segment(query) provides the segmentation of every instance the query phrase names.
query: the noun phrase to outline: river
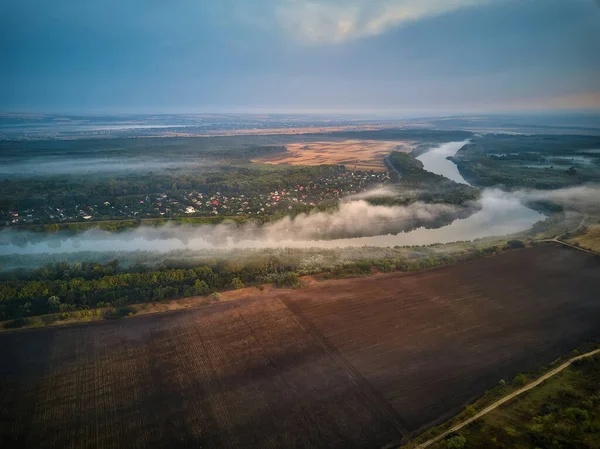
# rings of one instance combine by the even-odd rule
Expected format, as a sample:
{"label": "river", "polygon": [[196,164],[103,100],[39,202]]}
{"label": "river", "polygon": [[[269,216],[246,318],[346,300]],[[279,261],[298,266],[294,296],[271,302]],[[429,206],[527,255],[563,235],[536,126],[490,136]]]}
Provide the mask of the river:
{"label": "river", "polygon": [[425,169],[431,172],[441,175],[458,183],[470,185],[462,176],[458,170],[457,166],[451,161],[447,159],[447,157],[454,156],[457,152],[460,149],[470,141],[467,140],[459,142],[450,142],[439,146],[417,157],[423,164]]}
{"label": "river", "polygon": [[[420,228],[406,232],[365,237],[324,240],[305,239],[302,232],[291,240],[267,231],[259,232],[236,231],[233,227],[211,228],[206,227],[188,228],[145,228],[119,233],[111,233],[93,230],[74,236],[46,234],[43,239],[28,242],[25,238],[19,245],[13,242],[19,231],[3,231],[0,235],[0,255],[19,254],[65,253],[81,251],[154,251],[165,252],[182,249],[202,250],[220,248],[226,250],[246,248],[305,248],[310,247],[331,248],[373,246],[386,247],[390,246],[423,245],[461,241],[467,241],[490,236],[499,236],[526,230],[538,221],[544,219],[543,215],[524,206],[516,195],[497,189],[485,189],[482,193],[479,211],[465,219],[458,219],[446,226],[433,229]],[[433,149],[419,157],[425,169],[462,183],[468,184],[457,170],[455,164],[445,158],[454,155],[467,141],[447,143]],[[342,226],[349,226],[347,219],[341,220],[337,221],[343,221]],[[257,239],[252,235],[261,235]],[[297,221],[293,226],[298,227]]]}

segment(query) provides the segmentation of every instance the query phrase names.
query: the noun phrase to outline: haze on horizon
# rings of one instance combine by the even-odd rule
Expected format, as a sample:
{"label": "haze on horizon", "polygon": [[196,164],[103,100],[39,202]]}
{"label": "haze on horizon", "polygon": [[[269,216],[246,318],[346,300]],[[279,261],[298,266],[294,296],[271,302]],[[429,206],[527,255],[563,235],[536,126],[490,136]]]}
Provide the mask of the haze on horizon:
{"label": "haze on horizon", "polygon": [[0,55],[0,111],[52,110],[165,112],[172,111],[391,111],[421,114],[435,112],[516,111],[559,109],[600,109],[600,4],[595,0],[258,0],[180,0],[176,2],[96,0],[85,2],[74,0],[4,0],[0,6]]}

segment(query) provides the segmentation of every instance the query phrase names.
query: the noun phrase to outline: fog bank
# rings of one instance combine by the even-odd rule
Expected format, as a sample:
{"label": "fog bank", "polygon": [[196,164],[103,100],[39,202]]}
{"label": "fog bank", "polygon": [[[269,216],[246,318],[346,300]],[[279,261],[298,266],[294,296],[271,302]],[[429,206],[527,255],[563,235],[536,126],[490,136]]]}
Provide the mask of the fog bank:
{"label": "fog bank", "polygon": [[15,162],[7,161],[0,163],[0,176],[7,178],[18,177],[69,175],[119,173],[127,173],[145,171],[158,171],[172,169],[196,169],[216,166],[215,162],[198,158],[193,160],[185,160],[176,162],[145,158],[115,156],[111,158],[46,158],[42,161],[35,159]]}
{"label": "fog bank", "polygon": [[[450,220],[461,210],[449,205],[416,203],[402,207],[373,206],[362,200],[341,204],[338,211],[303,214],[293,218],[288,217],[266,225],[250,224],[240,226],[232,224],[185,226],[142,227],[119,233],[90,230],[78,235],[52,234],[43,234],[11,230],[0,232],[0,254],[28,254],[112,251],[154,251],[163,252],[186,249],[197,251],[218,249],[222,250],[280,248],[335,248],[369,246],[422,245],[474,239],[508,234],[526,230],[545,216],[524,206],[521,201],[530,197],[535,198],[541,193],[514,192],[509,193],[496,189],[483,190],[481,198],[474,206],[480,210],[465,218],[457,219],[445,226],[434,228],[421,227],[407,232],[402,231],[413,228],[417,222],[431,226],[446,219]],[[551,195],[562,195],[558,191]]]}

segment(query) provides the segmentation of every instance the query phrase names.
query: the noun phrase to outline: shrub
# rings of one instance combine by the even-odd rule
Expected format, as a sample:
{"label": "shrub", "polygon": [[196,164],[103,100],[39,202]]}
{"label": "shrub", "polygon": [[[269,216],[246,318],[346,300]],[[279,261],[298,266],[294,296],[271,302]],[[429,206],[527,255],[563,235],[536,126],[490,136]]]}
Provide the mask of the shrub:
{"label": "shrub", "polygon": [[275,280],[275,285],[278,287],[286,287],[297,288],[301,286],[300,280],[298,279],[298,275],[294,272],[285,272],[287,273],[282,273],[277,276]]}
{"label": "shrub", "polygon": [[456,435],[446,440],[446,447],[449,449],[462,449],[465,447],[466,443],[466,438],[460,435]]}
{"label": "shrub", "polygon": [[513,385],[516,386],[524,386],[527,382],[527,378],[524,374],[520,373],[515,376],[512,382]]}
{"label": "shrub", "polygon": [[385,260],[381,261],[378,261],[374,262],[375,267],[381,272],[388,273],[395,271],[396,267],[396,266],[389,261]]}
{"label": "shrub", "polygon": [[121,306],[123,307],[114,308],[104,313],[104,319],[120,319],[127,316],[131,316],[136,313],[136,309],[130,306]]}
{"label": "shrub", "polygon": [[505,247],[505,248],[510,249],[517,249],[524,248],[525,246],[524,242],[520,240],[512,240],[508,241]]}
{"label": "shrub", "polygon": [[245,287],[245,284],[238,278],[236,277],[231,280],[230,287],[234,289],[240,289]]}
{"label": "shrub", "polygon": [[29,324],[29,320],[28,319],[23,317],[20,317],[9,321],[4,324],[4,328],[9,329],[19,328]]}

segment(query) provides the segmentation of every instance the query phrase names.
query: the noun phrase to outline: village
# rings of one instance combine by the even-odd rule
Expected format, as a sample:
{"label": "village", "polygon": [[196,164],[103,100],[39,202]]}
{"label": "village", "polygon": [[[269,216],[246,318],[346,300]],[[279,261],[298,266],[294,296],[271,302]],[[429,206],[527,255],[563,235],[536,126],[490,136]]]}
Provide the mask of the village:
{"label": "village", "polygon": [[178,190],[162,193],[116,197],[92,204],[50,204],[34,209],[0,211],[0,225],[11,226],[113,220],[126,219],[225,216],[255,216],[307,212],[319,206],[336,204],[341,198],[363,192],[370,189],[380,187],[390,182],[390,174],[381,172],[341,170],[338,175],[303,184],[288,184],[269,192],[241,193],[216,191]]}

